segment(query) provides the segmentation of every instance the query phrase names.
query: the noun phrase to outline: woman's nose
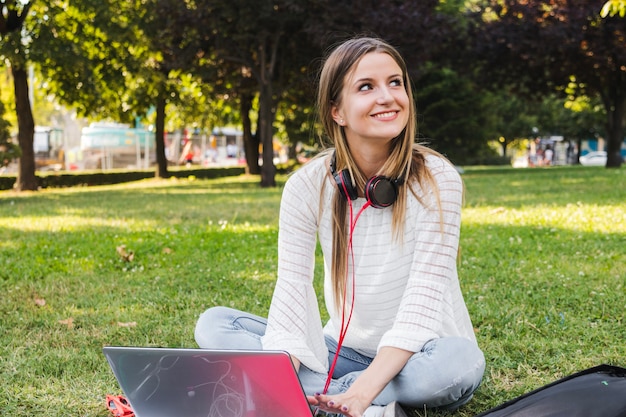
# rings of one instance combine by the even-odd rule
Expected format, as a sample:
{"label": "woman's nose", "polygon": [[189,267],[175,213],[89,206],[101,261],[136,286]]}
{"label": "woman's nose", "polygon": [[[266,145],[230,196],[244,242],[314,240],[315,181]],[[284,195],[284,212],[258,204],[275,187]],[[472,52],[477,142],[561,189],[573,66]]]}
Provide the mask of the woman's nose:
{"label": "woman's nose", "polygon": [[387,103],[393,100],[393,95],[392,95],[390,90],[386,87],[382,87],[379,89],[379,93],[377,98],[377,102],[381,104],[386,103]]}

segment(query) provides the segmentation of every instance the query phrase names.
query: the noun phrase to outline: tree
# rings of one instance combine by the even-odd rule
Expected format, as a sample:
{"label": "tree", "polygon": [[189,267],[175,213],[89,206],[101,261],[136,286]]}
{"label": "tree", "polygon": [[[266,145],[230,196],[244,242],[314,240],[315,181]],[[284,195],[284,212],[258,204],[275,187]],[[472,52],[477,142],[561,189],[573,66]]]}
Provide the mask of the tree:
{"label": "tree", "polygon": [[417,82],[418,86],[415,94],[420,122],[418,126],[421,138],[431,146],[447,156],[453,162],[460,165],[469,164],[484,163],[485,158],[493,156],[487,146],[487,140],[495,135],[494,128],[493,111],[489,108],[486,94],[478,94],[474,87],[469,80],[461,77],[451,69],[440,69],[432,65]]}
{"label": "tree", "polygon": [[449,51],[455,51],[460,47],[464,32],[460,30],[463,25],[460,11],[463,1],[451,0],[444,2],[437,0],[379,0],[374,8],[370,1],[358,0],[339,2],[332,0],[316,0],[310,4],[308,14],[312,17],[305,22],[304,30],[310,35],[312,40],[323,50],[336,43],[354,35],[367,35],[380,37],[399,49],[405,60],[411,76],[416,79],[420,77],[422,71],[427,70],[429,62],[436,62],[443,67],[454,56]]}
{"label": "tree", "polygon": [[556,135],[562,135],[574,139],[587,139],[596,135],[604,136],[603,126],[603,122],[605,115],[603,107],[599,100],[586,97],[577,97],[563,98],[555,94],[545,96],[536,112],[537,124],[544,131]]}
{"label": "tree", "polygon": [[133,100],[131,85],[132,79],[138,72],[138,65],[135,55],[144,48],[136,29],[128,18],[134,11],[128,3],[111,0],[77,0],[69,4],[65,2],[53,1],[46,4],[38,3],[33,9],[33,18],[30,24],[30,32],[33,39],[29,56],[32,62],[38,66],[43,77],[47,80],[48,90],[58,101],[75,109],[80,116],[88,116],[97,115],[99,119],[109,119],[127,123],[132,122],[136,116],[133,110],[137,105]]}
{"label": "tree", "polygon": [[497,134],[497,139],[502,148],[502,155],[507,157],[507,148],[512,144],[521,140],[529,138],[533,133],[533,128],[537,126],[536,108],[538,107],[536,103],[529,102],[528,100],[505,91],[501,91],[496,93],[492,103],[491,102],[495,121],[495,130]]}
{"label": "tree", "polygon": [[511,0],[489,0],[479,14],[474,16],[476,24],[473,33],[473,56],[480,61],[482,68],[481,74],[486,83],[501,85],[515,85],[519,93],[530,94],[565,93],[567,87],[574,83],[578,95],[600,98],[606,111],[607,153],[607,167],[620,167],[623,161],[620,152],[624,136],[624,119],[626,112],[626,20],[615,17],[601,18],[598,13],[604,1],[596,0],[529,0],[522,2]]}
{"label": "tree", "polygon": [[151,81],[145,84],[144,95],[156,106],[156,118],[155,125],[156,135],[157,177],[168,177],[167,162],[165,155],[165,129],[166,105],[178,96],[182,78],[187,74],[193,73],[202,54],[201,31],[197,18],[198,14],[202,13],[197,4],[190,2],[182,2],[178,0],[150,0],[148,8],[144,3],[141,7],[144,11],[141,19],[137,22],[141,34],[146,38],[146,48],[139,73]]}
{"label": "tree", "polygon": [[[192,70],[207,82],[211,82],[215,94],[227,95],[230,100],[238,102],[243,126],[249,171],[254,174],[258,160],[257,153],[259,142],[263,147],[261,178],[261,186],[274,186],[273,144],[277,109],[284,109],[280,119],[294,141],[315,130],[312,126],[313,120],[309,111],[313,103],[311,85],[311,65],[332,40],[343,38],[349,33],[356,33],[363,29],[373,31],[380,30],[380,35],[403,46],[414,65],[412,74],[418,74],[425,61],[444,49],[455,33],[451,14],[439,11],[439,0],[420,1],[412,0],[409,4],[389,1],[381,9],[374,10],[354,4],[344,10],[345,4],[331,1],[295,1],[291,0],[252,2],[244,1],[223,2],[215,0],[202,0],[195,3],[195,14],[189,16],[188,26],[196,27],[204,45],[198,66]],[[250,111],[258,113],[256,134],[252,135]],[[401,25],[398,16],[402,16],[402,21],[409,21],[410,25]],[[416,38],[415,31],[425,34]],[[351,24],[345,27],[346,19]]]}
{"label": "tree", "polygon": [[605,112],[601,102],[596,98],[572,95],[565,99],[555,94],[545,96],[536,112],[537,125],[542,133],[563,136],[567,143],[576,143],[578,151],[576,155],[570,154],[571,161],[578,161],[583,140],[605,136],[604,128]]}
{"label": "tree", "polygon": [[198,61],[199,39],[192,19],[196,12],[192,3],[168,0],[154,0],[138,2],[123,2],[115,0],[79,0],[64,8],[62,13],[51,6],[41,11],[46,15],[37,31],[39,44],[44,46],[37,49],[38,54],[33,54],[33,59],[41,64],[42,71],[48,78],[51,91],[60,101],[77,109],[80,114],[97,116],[100,120],[107,119],[133,124],[151,112],[155,114],[157,168],[155,175],[159,177],[168,177],[164,137],[165,137],[166,107],[170,104],[180,104],[180,89],[191,86],[195,82],[188,75]]}
{"label": "tree", "polygon": [[258,113],[256,134],[262,146],[261,187],[275,187],[275,174],[273,141],[276,110],[283,93],[289,86],[291,75],[306,65],[312,59],[310,44],[302,29],[306,18],[310,16],[306,1],[299,2],[288,0],[236,1],[226,2],[219,0],[197,1],[199,13],[198,25],[205,30],[202,36],[205,43],[205,55],[210,56],[214,64],[224,68],[223,73],[231,77],[231,86],[236,87],[241,86],[246,91],[238,96],[242,101],[243,114],[248,110],[251,97],[245,81],[250,78],[255,79],[258,98]]}
{"label": "tree", "polygon": [[35,164],[33,142],[35,124],[30,103],[28,84],[28,37],[23,36],[25,33],[24,22],[29,13],[33,2],[7,1],[0,1],[0,53],[3,59],[10,66],[14,82],[16,112],[18,123],[18,142],[21,152],[15,189],[19,191],[24,190],[37,190],[38,184],[35,175]]}
{"label": "tree", "polygon": [[111,116],[120,121],[132,120],[135,115],[130,112],[129,95],[126,82],[130,74],[136,73],[129,65],[129,58],[141,44],[135,36],[137,32],[130,27],[128,17],[133,15],[130,3],[117,1],[83,0],[70,3],[58,1],[41,2],[8,0],[0,2],[2,13],[0,17],[0,53],[3,60],[11,67],[15,88],[15,97],[18,131],[18,143],[22,151],[15,188],[19,190],[36,190],[38,186],[36,177],[33,145],[34,119],[29,96],[28,71],[30,66],[35,66],[46,79],[49,90],[59,102],[73,106],[80,115],[97,114],[101,117]]}

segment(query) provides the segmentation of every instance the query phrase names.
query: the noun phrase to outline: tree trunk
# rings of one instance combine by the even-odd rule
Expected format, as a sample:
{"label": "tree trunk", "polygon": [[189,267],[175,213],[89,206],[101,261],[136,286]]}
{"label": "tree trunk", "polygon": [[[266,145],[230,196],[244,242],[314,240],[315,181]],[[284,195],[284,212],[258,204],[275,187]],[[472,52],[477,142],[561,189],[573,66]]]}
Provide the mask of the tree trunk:
{"label": "tree trunk", "polygon": [[261,168],[261,187],[276,187],[275,176],[276,170],[273,161],[274,154],[273,145],[273,122],[272,99],[272,93],[271,80],[262,85],[259,97],[259,114],[261,141],[263,147],[262,152],[262,158],[263,164]]}
{"label": "tree trunk", "polygon": [[156,105],[155,128],[156,152],[157,167],[155,174],[155,178],[168,178],[169,174],[167,166],[167,160],[165,154],[165,111],[166,101],[164,97],[164,92],[159,92]]}
{"label": "tree trunk", "polygon": [[29,96],[28,75],[26,69],[12,66],[12,73],[14,81],[14,85],[16,109],[18,124],[18,142],[22,153],[19,159],[17,179],[14,188],[18,191],[31,190],[33,191],[38,189],[38,182],[35,175],[34,138],[34,121]]}
{"label": "tree trunk", "polygon": [[259,158],[259,141],[258,128],[256,135],[252,135],[251,121],[250,116],[252,97],[245,95],[241,98],[240,107],[243,130],[244,149],[247,163],[247,173],[253,175],[260,175]]}
{"label": "tree trunk", "polygon": [[608,125],[607,130],[607,159],[606,168],[620,168],[623,161],[621,154],[621,147],[624,140],[624,117],[626,106],[626,97],[620,97],[614,101],[614,106],[607,108]]}

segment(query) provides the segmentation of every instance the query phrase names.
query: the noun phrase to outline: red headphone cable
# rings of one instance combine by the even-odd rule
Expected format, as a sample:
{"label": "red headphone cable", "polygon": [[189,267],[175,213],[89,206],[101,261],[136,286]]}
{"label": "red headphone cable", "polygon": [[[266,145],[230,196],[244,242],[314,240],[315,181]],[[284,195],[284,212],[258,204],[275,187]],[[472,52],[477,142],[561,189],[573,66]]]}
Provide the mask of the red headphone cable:
{"label": "red headphone cable", "polygon": [[[348,246],[348,253],[347,255],[351,260],[353,266],[351,279],[352,283],[351,304],[348,317],[346,322],[346,305],[347,289],[344,291],[342,305],[342,314],[341,327],[337,343],[337,348],[331,365],[329,371],[322,394],[326,394],[330,385],[334,371],[344,339],[347,333],[349,324],[351,320],[355,302],[355,279],[354,254],[352,242],[353,238],[353,233],[358,219],[365,209],[371,205],[370,201],[368,200],[353,219],[353,208],[352,201],[348,199],[349,206],[350,222]],[[346,278],[348,277],[349,263],[346,263]],[[347,196],[347,190],[345,185],[342,181],[342,185]]]}

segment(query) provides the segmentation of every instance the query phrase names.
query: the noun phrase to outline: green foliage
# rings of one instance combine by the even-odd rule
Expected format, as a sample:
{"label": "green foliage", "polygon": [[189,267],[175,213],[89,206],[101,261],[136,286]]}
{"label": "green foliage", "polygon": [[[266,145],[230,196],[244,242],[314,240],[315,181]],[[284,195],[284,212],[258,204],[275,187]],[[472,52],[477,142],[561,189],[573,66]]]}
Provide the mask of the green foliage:
{"label": "green foliage", "polygon": [[[157,124],[154,109],[162,96],[167,117],[162,124],[168,132],[184,127],[208,131],[219,125],[246,123],[246,131],[257,131],[261,120],[284,143],[315,143],[318,128],[315,124],[313,101],[316,67],[324,50],[335,41],[359,32],[384,37],[401,50],[417,83],[418,104],[422,113],[421,130],[424,137],[459,164],[485,163],[495,157],[485,142],[501,135],[506,143],[524,135],[518,120],[506,123],[506,135],[495,126],[498,111],[504,110],[510,95],[495,98],[477,89],[467,78],[478,74],[485,84],[495,85],[494,73],[502,74],[509,85],[529,83],[545,92],[557,88],[578,98],[585,95],[595,104],[600,83],[612,76],[595,77],[607,67],[601,57],[616,53],[615,68],[622,68],[622,42],[614,43],[624,19],[598,17],[595,2],[574,8],[561,1],[550,3],[554,15],[543,16],[545,2],[507,2],[461,1],[384,1],[376,8],[357,8],[348,3],[331,1],[288,1],[226,2],[218,0],[148,0],[127,2],[116,0],[41,1],[24,1],[5,3],[24,15],[24,30],[2,34],[0,56],[24,67],[33,62],[38,83],[30,86],[39,105],[44,95],[93,119]],[[514,10],[528,18],[513,18],[512,26],[486,37],[484,30],[491,23],[508,23],[506,10]],[[565,22],[573,27],[580,22],[589,39],[562,38]],[[557,125],[599,131],[586,115]],[[486,22],[480,8],[490,4],[489,12],[501,18]],[[37,125],[48,119],[38,105],[33,107]],[[562,90],[572,73],[579,74],[574,89]],[[595,9],[591,26],[579,15]],[[535,22],[545,20],[540,37]],[[580,45],[586,45],[592,53],[580,54]],[[473,21],[467,10],[475,11],[480,17]],[[602,37],[599,28],[608,30],[605,43]],[[581,27],[570,32],[582,35]],[[257,140],[269,134],[258,132]],[[456,72],[446,69],[455,64]],[[476,31],[468,30],[474,22]],[[594,105],[591,111],[601,114]]]}
{"label": "green foliage", "polygon": [[486,139],[493,136],[494,124],[487,96],[476,94],[475,88],[467,78],[462,78],[455,72],[449,69],[442,69],[432,68],[416,82],[415,91],[419,120],[418,126],[420,134],[420,138],[445,155],[456,164],[460,165],[475,164],[482,164],[496,155],[486,146]]}
{"label": "green foliage", "polygon": [[35,3],[29,25],[33,40],[30,58],[48,82],[48,90],[60,102],[72,107],[82,116],[98,115],[100,119],[110,119],[122,122],[133,121],[138,112],[149,105],[137,101],[130,86],[139,74],[139,61],[145,58],[145,44],[137,28],[137,21],[128,18],[135,15],[137,19],[142,15],[139,5],[129,2],[90,0],[69,3],[59,2]]}
{"label": "green foliage", "polygon": [[0,60],[10,64],[13,68],[26,69],[28,60],[29,48],[32,37],[28,36],[28,30],[24,31],[25,26],[25,22],[32,6],[34,2],[26,0],[27,1],[4,1],[0,3],[2,13],[0,15]]}
{"label": "green foliage", "polygon": [[[122,185],[66,189],[48,189],[35,194],[0,193],[0,293],[0,313],[4,319],[0,341],[0,408],[13,416],[62,415],[110,416],[103,403],[105,395],[121,393],[101,351],[103,345],[194,347],[193,331],[198,314],[213,305],[226,305],[266,316],[275,278],[280,189],[259,189],[256,177],[209,179],[148,180]],[[455,415],[469,417],[572,372],[601,363],[626,365],[624,314],[626,213],[625,170],[577,167],[554,167],[543,169],[489,169],[467,168],[463,177],[466,185],[466,205],[463,210],[459,275],[480,345],[488,358],[485,379],[472,401]],[[315,285],[321,297],[322,259],[317,257]],[[446,416],[450,413],[430,411],[413,415]]]}
{"label": "green foliage", "polygon": [[[624,135],[624,120],[626,101],[626,79],[623,74],[626,61],[626,45],[623,41],[623,35],[626,29],[626,19],[615,17],[600,18],[600,10],[606,2],[602,0],[585,1],[545,0],[512,1],[490,0],[482,4],[482,10],[474,15],[471,54],[480,68],[476,73],[484,84],[502,86],[515,86],[515,92],[540,96],[569,90],[574,78],[576,85],[575,94],[595,98],[601,98],[606,116],[607,167],[618,168],[622,163],[620,150]],[[487,14],[498,17],[485,20]]]}
{"label": "green foliage", "polygon": [[19,157],[21,153],[18,145],[13,142],[10,133],[10,123],[4,118],[5,110],[4,103],[0,102],[0,168],[5,167],[14,160]]}
{"label": "green foliage", "polygon": [[530,137],[533,131],[533,127],[537,127],[537,104],[516,96],[505,91],[493,95],[492,108],[496,122],[495,128],[498,136],[504,138],[507,142]]}
{"label": "green foliage", "polygon": [[604,5],[601,10],[600,15],[604,18],[610,16],[614,16],[619,15],[619,17],[624,18],[626,15],[626,1],[622,0],[608,0]]}
{"label": "green foliage", "polygon": [[553,97],[549,96],[544,99],[545,106],[543,114],[547,123],[551,123],[556,125],[553,131],[560,131],[567,137],[584,139],[595,136],[606,136],[606,121],[607,113],[599,97],[595,96],[587,96],[579,93],[577,84],[574,77],[570,77],[573,78],[565,92],[569,94],[562,107],[557,104],[555,113],[550,111],[550,103]]}

